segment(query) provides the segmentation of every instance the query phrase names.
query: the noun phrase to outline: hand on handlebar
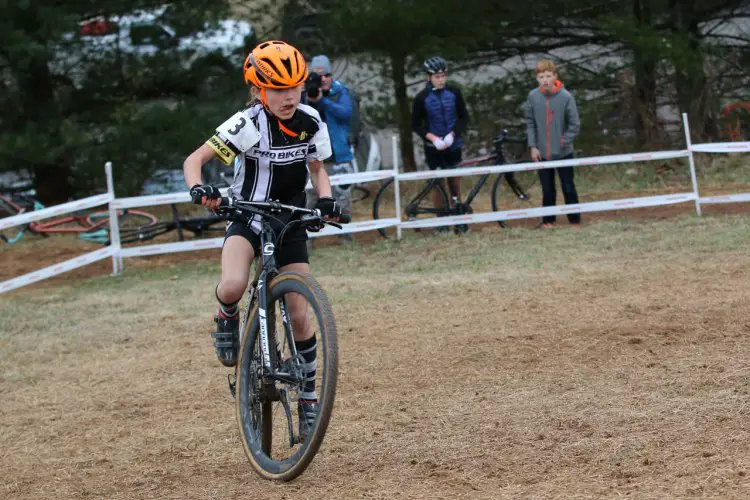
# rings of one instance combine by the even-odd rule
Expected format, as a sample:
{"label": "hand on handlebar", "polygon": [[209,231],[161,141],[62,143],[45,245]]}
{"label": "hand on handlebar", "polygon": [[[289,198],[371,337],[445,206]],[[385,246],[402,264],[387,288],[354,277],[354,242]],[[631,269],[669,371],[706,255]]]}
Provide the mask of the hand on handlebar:
{"label": "hand on handlebar", "polygon": [[219,189],[210,185],[195,184],[190,190],[190,193],[193,203],[197,204],[201,204],[205,207],[213,211],[215,211],[219,206],[221,202],[221,195]]}
{"label": "hand on handlebar", "polygon": [[332,220],[337,222],[341,218],[342,214],[340,206],[333,197],[320,197],[315,205],[315,209],[319,210],[321,214],[324,218]]}

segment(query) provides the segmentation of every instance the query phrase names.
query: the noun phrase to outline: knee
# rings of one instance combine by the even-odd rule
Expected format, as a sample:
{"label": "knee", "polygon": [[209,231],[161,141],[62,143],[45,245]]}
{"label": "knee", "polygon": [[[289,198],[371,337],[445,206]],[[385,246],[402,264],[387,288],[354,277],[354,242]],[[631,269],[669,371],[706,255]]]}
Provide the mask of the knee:
{"label": "knee", "polygon": [[286,294],[286,304],[288,308],[290,316],[294,326],[304,322],[306,317],[307,302],[303,296],[296,294]]}
{"label": "knee", "polygon": [[217,292],[217,298],[221,301],[227,304],[231,304],[237,302],[241,299],[243,294],[246,289],[248,284],[247,280],[232,278],[234,279],[225,279],[220,282]]}
{"label": "knee", "polygon": [[569,182],[567,183],[562,184],[561,188],[564,194],[573,194],[577,191],[573,182]]}

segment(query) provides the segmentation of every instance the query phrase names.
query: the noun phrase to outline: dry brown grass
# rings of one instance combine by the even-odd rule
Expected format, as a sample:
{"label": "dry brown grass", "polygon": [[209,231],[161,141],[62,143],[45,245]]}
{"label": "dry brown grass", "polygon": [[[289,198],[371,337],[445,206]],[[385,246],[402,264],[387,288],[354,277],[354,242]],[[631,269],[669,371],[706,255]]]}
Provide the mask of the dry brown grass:
{"label": "dry brown grass", "polygon": [[546,234],[520,229],[455,237],[409,237],[402,244],[383,243],[355,249],[327,248],[314,254],[317,275],[331,296],[340,331],[341,374],[334,418],[321,451],[308,471],[293,484],[274,484],[258,479],[247,464],[239,443],[224,371],[215,359],[209,337],[217,266],[214,261],[164,269],[131,269],[124,277],[77,281],[58,287],[31,288],[3,296],[0,312],[0,449],[0,496],[7,498],[494,498],[513,497],[578,498],[630,496],[642,498],[697,497],[745,498],[750,490],[750,388],[750,293],[749,218],[719,217],[645,222],[602,222],[577,232],[562,229]]}

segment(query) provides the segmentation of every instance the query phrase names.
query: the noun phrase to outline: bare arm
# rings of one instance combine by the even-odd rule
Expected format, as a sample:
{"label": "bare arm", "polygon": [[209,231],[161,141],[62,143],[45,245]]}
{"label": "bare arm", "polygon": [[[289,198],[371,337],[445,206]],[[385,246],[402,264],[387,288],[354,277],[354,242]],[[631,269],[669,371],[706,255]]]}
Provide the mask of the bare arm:
{"label": "bare arm", "polygon": [[[203,184],[201,177],[201,172],[202,166],[213,158],[215,154],[212,148],[208,144],[203,144],[187,157],[183,164],[183,170],[186,184],[190,188],[197,184]],[[207,208],[214,210],[219,206],[220,200],[216,199],[208,199],[204,196],[201,203]]]}
{"label": "bare arm", "polygon": [[329,178],[326,170],[325,170],[323,162],[319,160],[309,160],[308,163],[312,181],[317,191],[319,197],[332,197],[332,191]]}
{"label": "bare arm", "polygon": [[183,164],[183,170],[186,184],[189,188],[197,184],[202,184],[201,173],[202,166],[213,158],[215,154],[211,147],[206,144],[203,144],[187,157]]}

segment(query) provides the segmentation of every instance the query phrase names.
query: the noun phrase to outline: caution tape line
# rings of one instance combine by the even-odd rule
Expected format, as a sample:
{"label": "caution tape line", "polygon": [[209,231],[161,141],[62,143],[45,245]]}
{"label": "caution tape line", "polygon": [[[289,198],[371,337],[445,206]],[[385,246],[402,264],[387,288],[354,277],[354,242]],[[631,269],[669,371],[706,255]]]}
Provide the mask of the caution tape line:
{"label": "caution tape line", "polygon": [[716,204],[729,203],[746,202],[750,202],[750,193],[738,193],[736,194],[718,195],[706,197],[700,197],[700,204]]}
{"label": "caution tape line", "polygon": [[571,213],[577,213],[627,209],[643,207],[666,205],[693,201],[697,198],[694,193],[681,193],[677,194],[593,202],[570,205],[492,212],[476,214],[472,214],[407,221],[402,223],[401,227],[405,229],[425,228],[451,225],[468,224],[530,218],[551,215],[565,215]]}
{"label": "caution tape line", "polygon": [[58,205],[13,216],[0,219],[0,231],[16,226],[55,216],[87,209],[108,203],[112,201],[110,194],[106,193],[105,194],[97,195],[79,200],[73,201]]}
{"label": "caution tape line", "polygon": [[689,152],[685,150],[679,151],[664,151],[630,154],[604,156],[542,162],[531,162],[492,166],[423,171],[399,174],[398,176],[399,181],[406,180],[422,180],[426,179],[476,175],[507,173],[511,172],[528,171],[569,166],[587,166],[613,164],[681,158],[689,156]]}
{"label": "caution tape line", "polygon": [[735,152],[750,151],[750,142],[725,142],[721,143],[713,143],[693,144],[690,149],[695,152],[712,153],[730,153]]}
{"label": "caution tape line", "polygon": [[324,236],[330,236],[376,230],[399,225],[400,221],[398,218],[392,218],[388,219],[380,219],[355,222],[343,225],[341,229],[327,225],[324,229],[317,233],[308,232],[308,236],[312,238]]}
{"label": "caution tape line", "polygon": [[378,170],[380,171],[365,172],[359,173],[335,175],[330,177],[330,182],[332,186],[337,185],[342,185],[372,182],[395,177],[396,173],[392,170]]}
{"label": "caution tape line", "polygon": [[[191,203],[191,198],[188,192],[182,192],[178,193],[171,193],[167,194],[142,196],[116,199],[112,201],[111,206],[115,208],[130,208],[154,206],[168,204]],[[221,188],[220,192],[222,196],[227,196],[228,192],[228,188]]]}
{"label": "caution tape line", "polygon": [[224,237],[213,238],[190,241],[169,243],[123,248],[120,253],[120,257],[135,257],[180,252],[221,248],[223,244]]}

